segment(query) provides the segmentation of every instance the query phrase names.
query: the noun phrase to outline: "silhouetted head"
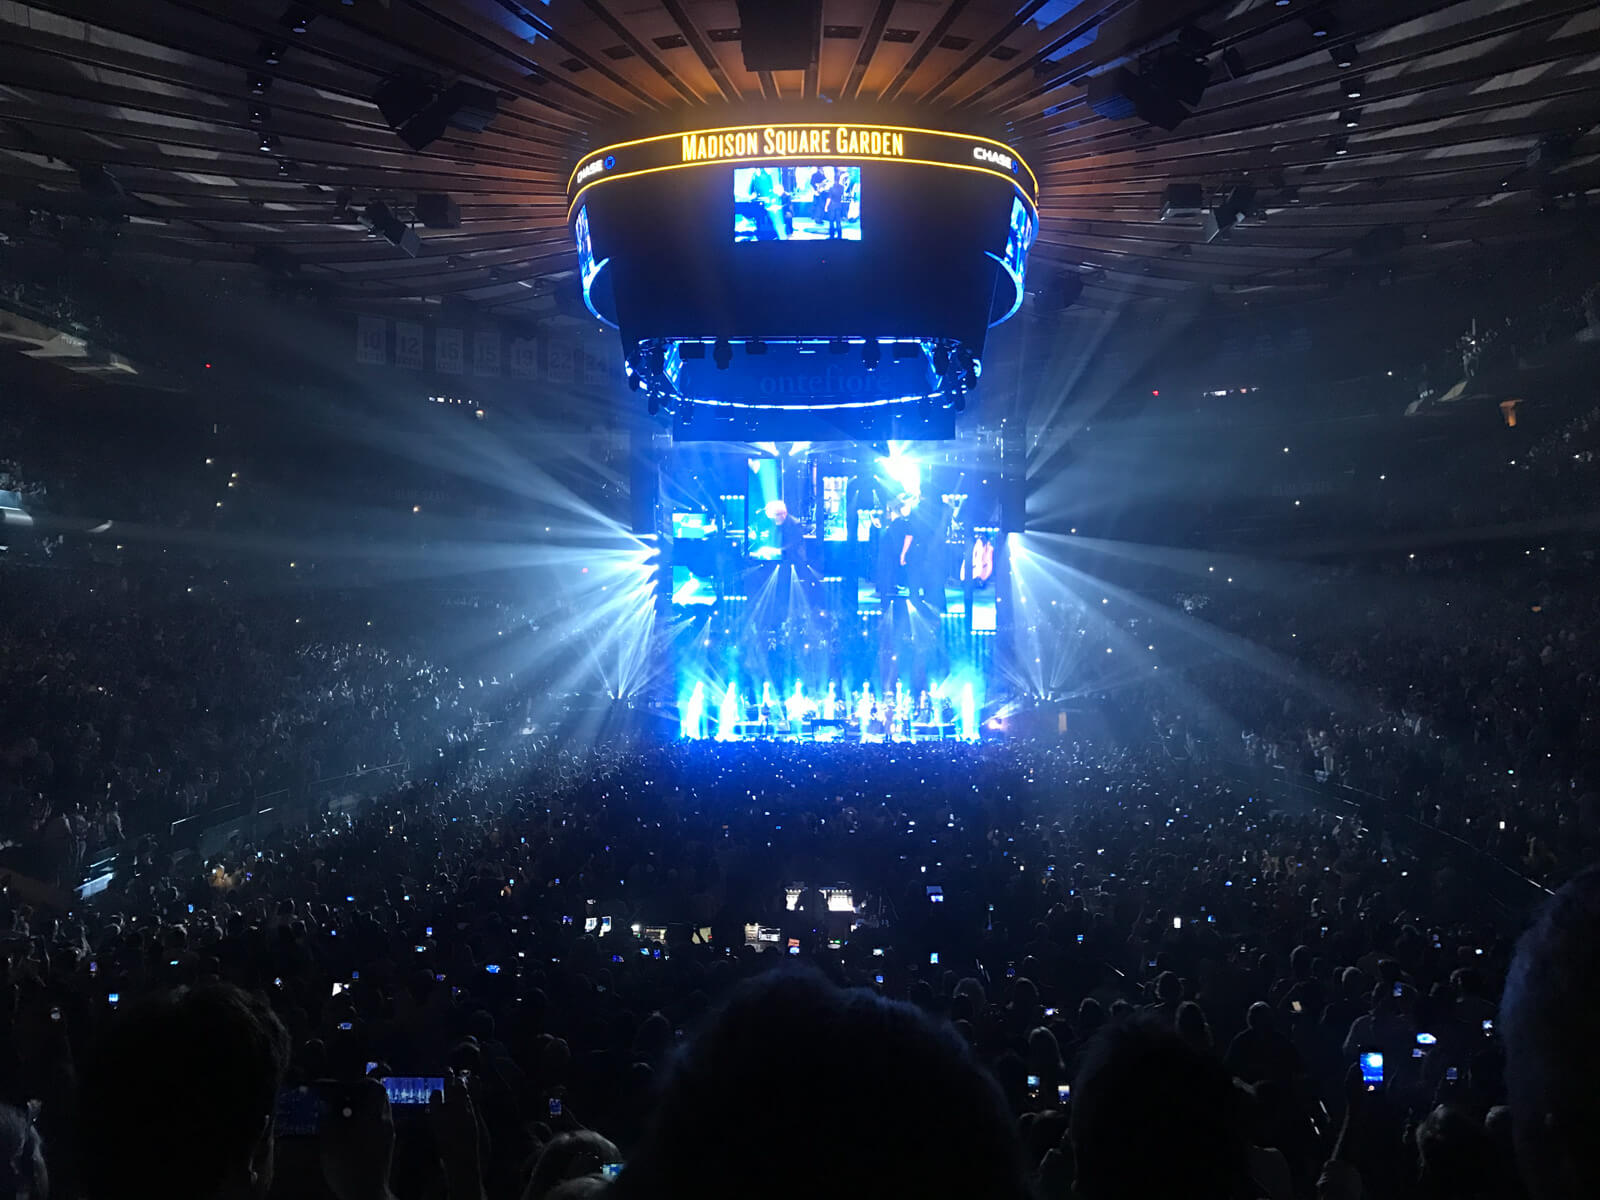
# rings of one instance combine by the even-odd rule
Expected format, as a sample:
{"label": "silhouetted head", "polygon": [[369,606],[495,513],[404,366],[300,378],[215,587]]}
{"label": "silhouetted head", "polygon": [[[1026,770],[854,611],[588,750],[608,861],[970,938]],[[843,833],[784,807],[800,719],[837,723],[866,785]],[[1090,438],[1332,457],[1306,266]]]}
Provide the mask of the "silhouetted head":
{"label": "silhouetted head", "polygon": [[1077,1192],[1087,1200],[1133,1200],[1159,1196],[1182,1196],[1189,1200],[1226,1200],[1243,1179],[1245,1146],[1236,1115],[1237,1102],[1230,1075],[1214,1056],[1197,1051],[1166,1026],[1146,1019],[1117,1023],[1104,1028],[1088,1046],[1072,1092],[1071,1133],[1077,1164]]}
{"label": "silhouetted head", "polygon": [[999,1090],[955,1032],[912,1007],[862,991],[842,991],[813,973],[782,971],[741,986],[671,1067],[646,1136],[614,1186],[619,1198],[695,1196],[697,1200],[743,1200],[755,1194],[770,1200],[877,1200],[890,1195],[916,1195],[921,1200],[1023,1200],[1028,1195],[1019,1141]]}
{"label": "silhouetted head", "polygon": [[79,1084],[81,1150],[87,1193],[96,1200],[161,1197],[165,1200],[265,1197],[272,1180],[272,1126],[277,1093],[287,1065],[290,1041],[281,1023],[260,999],[231,986],[214,985],[159,994],[121,1014],[89,1061]]}
{"label": "silhouetted head", "polygon": [[1600,1194],[1600,1143],[1593,1134],[1600,1125],[1600,921],[1600,867],[1591,867],[1570,880],[1546,905],[1535,924],[1520,938],[1503,996],[1500,1028],[1506,1052],[1506,1080],[1519,1166],[1530,1192],[1538,1200],[1568,1200]]}

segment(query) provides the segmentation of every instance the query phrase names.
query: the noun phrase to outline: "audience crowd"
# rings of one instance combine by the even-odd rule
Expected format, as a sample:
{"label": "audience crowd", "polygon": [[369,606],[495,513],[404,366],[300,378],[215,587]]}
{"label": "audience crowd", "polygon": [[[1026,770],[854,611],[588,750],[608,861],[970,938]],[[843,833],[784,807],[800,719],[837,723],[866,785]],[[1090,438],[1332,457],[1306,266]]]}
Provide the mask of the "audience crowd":
{"label": "audience crowd", "polygon": [[1213,655],[1185,675],[1209,701],[1175,722],[1171,695],[1149,697],[1191,747],[1213,759],[1252,761],[1282,773],[1352,789],[1384,812],[1444,831],[1537,880],[1557,883],[1600,854],[1600,780],[1594,766],[1600,727],[1600,666],[1593,649],[1600,637],[1600,607],[1580,574],[1558,578],[1530,557],[1526,569],[1497,562],[1498,586],[1472,585],[1473,572],[1462,562],[1393,590],[1350,579],[1329,579],[1296,614],[1268,598],[1209,606],[1207,621],[1250,639],[1255,649],[1275,656],[1271,664]]}
{"label": "audience crowd", "polygon": [[[554,665],[489,679],[372,623],[332,589],[303,605],[261,586],[230,590],[216,562],[156,568],[23,554],[0,575],[0,828],[16,874],[0,892],[0,1196],[214,1200],[308,1193],[343,1200],[569,1200],[580,1196],[916,1195],[1083,1198],[1580,1197],[1600,1187],[1586,1132],[1596,1099],[1589,981],[1600,969],[1600,784],[1591,765],[1600,706],[1600,609],[1585,584],[1593,555],[1567,538],[1552,548],[1432,550],[1384,565],[1311,568],[1281,596],[1203,581],[1174,607],[1204,625],[1210,651],[1163,658],[1160,685],[1130,682],[1120,658],[1086,655],[1079,693],[1103,708],[1102,733],[960,745],[677,744],[561,735],[549,720]],[[1468,503],[1453,524],[1585,505],[1598,423],[1589,411],[1506,464],[1527,486]],[[200,528],[241,489],[205,459],[186,483],[131,515],[173,529]],[[37,474],[6,460],[0,486],[30,504],[90,516],[114,476]],[[1496,863],[1558,892],[1532,924],[1481,885]],[[292,816],[221,841],[187,832],[279,797]],[[570,595],[535,617],[487,606],[489,625],[578,629]],[[73,895],[88,864],[116,853],[109,887],[87,899]],[[341,779],[379,778],[380,794],[335,799]]]}
{"label": "audience crowd", "polygon": [[[56,1193],[209,1196],[296,1190],[357,1197],[782,1193],[1107,1196],[1517,1195],[1497,997],[1512,952],[1509,927],[1475,903],[1472,881],[1418,859],[1346,816],[1267,801],[1146,746],[1096,747],[1064,741],[866,747],[696,744],[577,750],[543,743],[414,781],[364,806],[207,859],[163,852],[129,866],[109,891],[63,917],[9,897],[7,1099],[32,1119]],[[1361,1053],[1383,1055],[1382,1084],[1361,1082]]]}
{"label": "audience crowd", "polygon": [[471,740],[478,729],[519,716],[499,680],[466,679],[447,668],[361,639],[329,619],[337,598],[295,605],[313,616],[289,616],[282,597],[231,600],[127,573],[103,574],[24,568],[0,572],[6,603],[0,645],[0,836],[35,850],[29,865],[44,878],[69,880],[84,862],[129,837],[166,832],[172,823],[223,807],[281,794],[302,797],[339,779],[381,768],[396,772],[427,765]]}

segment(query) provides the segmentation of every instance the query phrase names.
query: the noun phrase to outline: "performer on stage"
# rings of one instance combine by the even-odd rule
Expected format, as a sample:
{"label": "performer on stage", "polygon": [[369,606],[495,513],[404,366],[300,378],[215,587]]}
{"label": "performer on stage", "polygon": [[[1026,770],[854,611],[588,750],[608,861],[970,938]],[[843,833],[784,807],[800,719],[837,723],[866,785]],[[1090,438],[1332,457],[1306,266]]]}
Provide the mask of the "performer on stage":
{"label": "performer on stage", "polygon": [[785,705],[786,715],[790,734],[797,741],[801,739],[804,719],[810,707],[804,697],[801,683],[797,681],[794,692]]}
{"label": "performer on stage", "polygon": [[886,737],[886,726],[880,709],[877,705],[873,705],[867,719],[863,723],[862,741],[883,742]]}

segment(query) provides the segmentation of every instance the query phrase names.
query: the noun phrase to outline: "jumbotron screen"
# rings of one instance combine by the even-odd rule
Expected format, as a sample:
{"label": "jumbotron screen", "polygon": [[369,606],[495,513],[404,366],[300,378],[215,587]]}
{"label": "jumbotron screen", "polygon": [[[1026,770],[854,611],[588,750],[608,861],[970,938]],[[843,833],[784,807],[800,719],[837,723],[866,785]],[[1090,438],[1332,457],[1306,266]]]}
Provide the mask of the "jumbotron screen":
{"label": "jumbotron screen", "polygon": [[948,407],[977,382],[987,329],[1012,315],[1021,303],[1025,257],[1037,229],[1037,181],[1023,159],[1004,144],[975,134],[896,126],[806,123],[697,130],[638,139],[598,149],[577,164],[568,186],[585,301],[598,318],[618,328],[635,385],[668,406],[684,401],[751,410],[839,409],[914,405]]}

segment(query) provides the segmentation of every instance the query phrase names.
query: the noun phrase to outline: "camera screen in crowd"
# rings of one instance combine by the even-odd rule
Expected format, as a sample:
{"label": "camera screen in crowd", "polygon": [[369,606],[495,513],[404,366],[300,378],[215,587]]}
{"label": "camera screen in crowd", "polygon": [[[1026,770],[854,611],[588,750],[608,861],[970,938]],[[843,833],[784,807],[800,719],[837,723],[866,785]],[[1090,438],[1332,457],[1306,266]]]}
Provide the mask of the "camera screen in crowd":
{"label": "camera screen in crowd", "polygon": [[790,240],[861,240],[861,183],[859,166],[797,166],[772,164],[733,170],[735,242]]}
{"label": "camera screen in crowd", "polygon": [[391,1105],[407,1105],[411,1106],[428,1104],[431,1093],[437,1091],[442,1093],[444,1086],[443,1077],[410,1077],[390,1076],[382,1078],[382,1083],[387,1093]]}

